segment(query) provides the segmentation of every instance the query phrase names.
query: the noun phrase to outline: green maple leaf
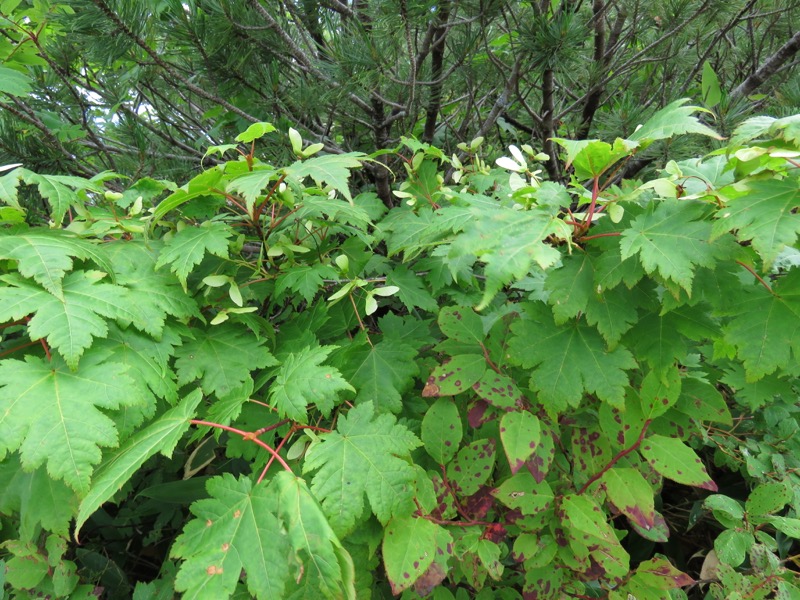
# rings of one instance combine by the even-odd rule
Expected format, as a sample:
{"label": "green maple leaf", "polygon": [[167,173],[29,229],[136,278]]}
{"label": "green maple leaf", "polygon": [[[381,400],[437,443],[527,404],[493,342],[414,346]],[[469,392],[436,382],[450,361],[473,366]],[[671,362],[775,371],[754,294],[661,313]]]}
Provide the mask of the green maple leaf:
{"label": "green maple leaf", "polygon": [[304,473],[314,472],[311,488],[314,495],[320,500],[334,530],[341,536],[351,531],[364,512],[364,494],[368,499],[372,511],[384,525],[394,515],[411,511],[416,473],[409,459],[410,452],[421,445],[419,439],[402,425],[397,424],[395,417],[389,414],[374,416],[374,407],[370,401],[357,406],[339,418],[337,431],[319,436],[321,440],[308,448],[303,469]]}
{"label": "green maple leaf", "polygon": [[230,225],[217,221],[207,221],[197,227],[187,227],[177,233],[164,245],[155,267],[157,269],[167,264],[171,264],[170,270],[176,274],[185,288],[188,275],[202,260],[207,252],[223,258],[228,258],[228,240],[234,233]]}
{"label": "green maple leaf", "polygon": [[23,171],[22,169],[15,169],[10,172],[0,177],[0,201],[20,211],[24,211],[18,200],[18,189]]}
{"label": "green maple leaf", "polygon": [[796,210],[800,205],[800,187],[797,179],[787,178],[783,180],[771,179],[747,183],[748,191],[728,201],[727,205],[717,212],[718,221],[713,225],[715,234],[736,230],[736,237],[742,241],[751,240],[753,247],[762,258],[766,266],[771,265],[784,247],[794,245],[800,233],[800,215],[796,214]]}
{"label": "green maple leaf", "polygon": [[104,339],[95,342],[93,348],[110,351],[111,360],[129,367],[129,374],[149,388],[150,392],[172,404],[176,401],[178,392],[174,372],[169,366],[170,359],[181,342],[181,337],[170,328],[165,329],[159,341],[130,329],[123,330],[111,322],[108,326],[108,332]]}
{"label": "green maple leaf", "polygon": [[227,187],[227,191],[238,191],[244,196],[248,213],[252,215],[254,206],[258,198],[262,193],[264,189],[273,185],[272,180],[278,178],[278,172],[270,168],[266,168],[243,174],[231,180]]}
{"label": "green maple leaf", "polygon": [[[300,574],[307,583],[306,591],[310,593],[312,598],[317,597],[319,592],[329,598],[355,600],[354,580],[355,576],[353,560],[343,547],[326,518],[319,504],[303,480],[284,471],[277,474],[269,486],[276,488],[278,495],[278,513],[284,524],[293,550],[295,562],[301,562],[305,568]],[[294,581],[299,582],[296,576]]]}
{"label": "green maple leaf", "polygon": [[287,588],[296,584],[309,582],[305,589],[313,597],[355,599],[353,561],[326,521],[318,504],[302,480],[286,472],[281,472],[267,484],[254,486],[248,478],[235,479],[230,473],[210,479],[206,485],[210,497],[196,502],[190,508],[195,518],[188,523],[172,548],[171,556],[185,559],[178,572],[175,584],[177,590],[185,593],[184,598],[227,598],[234,594],[244,570],[246,587],[251,596],[261,600],[269,600],[287,597]]}
{"label": "green maple leaf", "polygon": [[414,360],[417,355],[416,349],[405,343],[394,340],[384,340],[371,346],[366,343],[351,343],[334,357],[336,366],[340,368],[343,375],[357,389],[356,403],[372,401],[379,412],[388,411],[397,414],[402,408],[402,394],[412,386],[414,378],[420,373]]}
{"label": "green maple leaf", "polygon": [[197,379],[201,379],[200,385],[207,394],[215,393],[219,398],[225,396],[245,382],[253,370],[276,365],[277,361],[264,346],[265,340],[259,340],[248,331],[231,324],[226,323],[203,330],[198,328],[193,329],[194,339],[186,342],[174,352],[177,358],[175,364],[179,385],[184,385]]}
{"label": "green maple leaf", "polygon": [[320,188],[326,183],[341,193],[348,201],[353,202],[348,183],[351,169],[360,168],[367,155],[359,151],[340,154],[320,155],[301,161],[297,161],[285,169],[286,174],[301,181],[309,175]]}
{"label": "green maple leaf", "polygon": [[719,140],[723,139],[720,135],[701,122],[698,118],[692,115],[696,112],[711,112],[700,107],[694,106],[685,106],[689,99],[681,99],[673,102],[658,111],[646,122],[629,136],[629,140],[639,142],[643,148],[647,146],[654,141],[669,138],[680,134],[695,133],[711,137]]}
{"label": "green maple leaf", "polygon": [[339,273],[330,265],[318,263],[311,265],[292,265],[277,277],[275,287],[275,296],[280,297],[287,289],[299,293],[310,304],[320,288],[325,285],[325,279],[338,279]]}
{"label": "green maple leaf", "polygon": [[711,224],[701,219],[706,209],[704,205],[692,202],[682,202],[675,200],[649,204],[647,211],[638,217],[631,223],[631,227],[622,233],[620,244],[621,255],[623,260],[638,254],[642,264],[649,275],[657,271],[661,276],[678,284],[690,293],[696,266],[714,267],[719,250],[711,243]]}
{"label": "green maple leaf", "polygon": [[171,556],[185,559],[179,570],[175,584],[176,590],[186,593],[183,598],[229,598],[235,590],[243,569],[246,573],[247,589],[254,596],[260,599],[282,598],[286,583],[290,575],[290,543],[277,516],[277,495],[267,486],[261,485],[254,487],[249,479],[241,477],[237,480],[230,473],[208,480],[206,487],[210,497],[193,503],[190,509],[195,518],[187,523],[182,534],[176,540],[171,551]]}
{"label": "green maple leaf", "polygon": [[56,226],[60,226],[64,216],[69,208],[75,204],[84,204],[77,194],[75,190],[89,190],[99,193],[103,192],[102,185],[80,177],[60,175],[50,175],[34,173],[23,169],[23,178],[26,184],[37,185],[38,193],[47,200],[51,207],[51,217]]}
{"label": "green maple leaf", "polygon": [[2,279],[10,286],[0,288],[0,322],[12,319],[20,319],[35,311],[28,324],[28,333],[32,340],[46,338],[50,346],[58,351],[71,368],[76,368],[83,352],[90,347],[94,338],[103,337],[107,334],[108,328],[105,318],[116,318],[141,325],[138,315],[127,300],[125,287],[98,282],[102,274],[81,271],[69,274],[63,280],[63,300],[16,276],[7,276]]}
{"label": "green maple leaf", "polygon": [[55,296],[63,299],[61,290],[63,277],[73,268],[73,258],[92,261],[105,272],[113,277],[114,271],[103,248],[61,230],[41,230],[30,231],[15,235],[0,235],[0,258],[18,261],[17,271],[26,278],[32,278]]}
{"label": "green maple leaf", "polygon": [[[478,310],[486,306],[503,286],[519,280],[527,275],[535,262],[544,270],[554,265],[561,258],[561,253],[543,241],[549,236],[560,232],[559,221],[540,208],[524,212],[506,209],[473,208],[472,219],[450,245],[446,256],[452,270],[459,260],[467,256],[473,263],[475,257],[485,264],[486,285]],[[453,271],[454,278],[457,273]]]}
{"label": "green maple leaf", "polygon": [[102,353],[87,353],[78,371],[72,372],[55,356],[50,363],[31,356],[24,361],[6,360],[0,363],[0,456],[19,449],[23,466],[27,469],[34,469],[45,463],[51,477],[63,480],[71,487],[80,492],[87,492],[93,467],[101,458],[100,447],[112,447],[118,444],[117,428],[111,418],[100,409],[110,410],[142,404],[145,400],[137,394],[137,387],[127,373],[127,367],[111,362],[102,362]]}
{"label": "green maple leaf", "polygon": [[509,352],[512,360],[525,368],[533,368],[530,385],[539,395],[539,400],[551,413],[561,412],[569,406],[577,407],[585,393],[593,393],[616,408],[624,405],[624,391],[629,379],[625,371],[636,367],[636,361],[626,348],[618,347],[611,351],[607,351],[603,340],[595,329],[577,322],[556,325],[546,305],[539,303],[530,308],[531,318],[514,323],[511,328],[514,335],[509,344]]}
{"label": "green maple leaf", "polygon": [[387,276],[386,281],[387,285],[394,285],[400,288],[396,295],[401,301],[411,312],[416,308],[436,313],[439,307],[437,301],[427,290],[422,281],[422,277],[418,275],[404,266],[400,265],[392,270]]}
{"label": "green maple leaf", "polygon": [[195,300],[184,291],[175,275],[165,271],[155,271],[159,252],[141,242],[131,241],[109,245],[108,250],[117,274],[117,283],[128,288],[129,305],[132,310],[139,315],[140,320],[147,322],[156,333],[153,337],[158,337],[164,324],[166,315],[171,315],[182,320],[200,316]]}
{"label": "green maple leaf", "polygon": [[733,317],[725,328],[724,334],[726,342],[736,348],[737,354],[744,364],[747,382],[753,382],[780,369],[796,365],[800,355],[800,269],[792,269],[774,285],[772,294],[762,286],[755,284],[749,289],[728,314]]}
{"label": "green maple leaf", "polygon": [[307,422],[307,406],[313,404],[326,415],[332,411],[340,391],[346,390],[355,391],[351,385],[344,380],[338,370],[331,366],[321,364],[336,347],[332,346],[308,346],[296,353],[292,352],[282,357],[282,364],[276,371],[277,377],[270,387],[270,403],[275,406],[281,415],[303,423]]}

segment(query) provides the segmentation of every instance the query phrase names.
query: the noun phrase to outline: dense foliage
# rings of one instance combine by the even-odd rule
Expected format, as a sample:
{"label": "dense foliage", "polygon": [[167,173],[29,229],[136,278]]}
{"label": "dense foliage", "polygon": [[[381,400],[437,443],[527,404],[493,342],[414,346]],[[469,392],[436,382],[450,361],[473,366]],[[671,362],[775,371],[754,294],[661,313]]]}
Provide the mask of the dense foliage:
{"label": "dense foliage", "polygon": [[[171,598],[176,590],[188,598],[381,598],[562,598],[800,598],[794,542],[800,538],[800,446],[796,383],[800,368],[800,271],[798,265],[800,117],[747,120],[722,149],[702,158],[668,162],[657,176],[644,182],[618,178],[626,163],[653,143],[680,135],[720,137],[695,117],[697,109],[681,101],[670,104],[634,132],[613,142],[556,139],[571,176],[568,185],[539,180],[537,165],[550,157],[516,145],[494,167],[482,160],[480,138],[462,147],[465,158],[449,157],[434,146],[408,138],[393,152],[408,172],[396,195],[403,203],[389,211],[374,193],[351,194],[349,176],[377,158],[360,153],[324,154],[291,129],[287,141],[296,160],[283,167],[258,158],[263,141],[280,136],[269,123],[253,124],[230,145],[211,147],[208,154],[228,158],[182,184],[150,177],[128,182],[109,172],[90,178],[41,174],[12,164],[0,178],[0,323],[0,540],[0,575],[13,597]],[[18,201],[27,193],[42,202],[26,208]]]}
{"label": "dense foliage", "polygon": [[[37,172],[90,176],[107,169],[133,177],[187,179],[202,162],[211,167],[219,157],[203,157],[208,144],[223,144],[254,122],[269,121],[286,134],[290,125],[331,152],[368,152],[396,146],[404,135],[432,143],[451,156],[459,144],[484,136],[486,153],[492,157],[510,144],[531,144],[551,155],[541,166],[552,181],[561,181],[565,170],[550,138],[607,139],[630,136],[637,125],[671,102],[688,95],[717,113],[716,127],[726,137],[753,109],[780,117],[800,112],[800,81],[795,61],[800,44],[800,1],[787,0],[219,0],[1,0],[0,5],[0,164],[22,162]],[[402,162],[388,154],[366,163],[357,178],[372,185],[385,204],[392,204],[392,177],[403,177]],[[676,160],[698,155],[709,149],[702,138],[682,139],[670,145],[668,158]],[[625,165],[629,177],[666,151],[659,143]],[[276,136],[264,149],[276,163],[292,160],[289,145]]]}

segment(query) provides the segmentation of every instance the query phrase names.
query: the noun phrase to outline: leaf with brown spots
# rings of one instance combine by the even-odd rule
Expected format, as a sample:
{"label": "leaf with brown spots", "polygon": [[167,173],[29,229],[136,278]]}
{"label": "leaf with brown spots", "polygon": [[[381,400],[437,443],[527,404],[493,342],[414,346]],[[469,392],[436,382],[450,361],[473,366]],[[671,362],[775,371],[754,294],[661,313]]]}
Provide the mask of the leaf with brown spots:
{"label": "leaf with brown spots", "polygon": [[685,485],[689,485],[712,491],[717,491],[717,486],[710,478],[701,460],[694,451],[678,439],[671,438],[656,434],[646,437],[640,448],[641,455],[663,476]]}
{"label": "leaf with brown spots", "polygon": [[452,537],[443,527],[423,518],[407,517],[399,517],[391,520],[386,527],[382,545],[382,553],[386,572],[393,594],[397,595],[409,588],[428,570],[441,550],[443,555],[452,553]]}
{"label": "leaf with brown spots", "polygon": [[476,393],[494,407],[504,410],[517,410],[523,408],[525,404],[525,399],[515,383],[510,377],[490,371],[486,371],[482,378],[472,386]]}
{"label": "leaf with brown spots", "polygon": [[602,477],[603,486],[605,487],[609,501],[632,522],[637,524],[641,528],[649,530],[655,527],[655,518],[654,495],[653,490],[638,470],[631,468],[616,467],[608,470]]}
{"label": "leaf with brown spots", "polygon": [[458,450],[463,435],[461,419],[456,404],[450,398],[440,398],[427,411],[421,425],[421,438],[427,452],[438,464],[446,464],[450,462]]}
{"label": "leaf with brown spots", "polygon": [[452,396],[470,389],[483,375],[486,369],[486,362],[483,356],[478,354],[468,354],[453,357],[443,364],[435,368],[430,376],[422,393],[422,397]]}
{"label": "leaf with brown spots", "polygon": [[500,424],[500,436],[512,473],[516,474],[532,456],[539,444],[540,436],[540,423],[538,418],[530,412],[507,412],[502,418]]}
{"label": "leaf with brown spots", "polygon": [[483,326],[480,318],[472,308],[463,306],[455,306],[453,307],[445,307],[440,311],[438,319],[439,327],[446,336],[451,339],[466,343],[473,343],[479,347],[484,341],[484,335]]}
{"label": "leaf with brown spots", "polygon": [[496,442],[492,439],[484,439],[473,442],[459,451],[454,461],[447,466],[447,477],[461,495],[470,496],[475,493],[489,479],[494,467],[496,448]]}

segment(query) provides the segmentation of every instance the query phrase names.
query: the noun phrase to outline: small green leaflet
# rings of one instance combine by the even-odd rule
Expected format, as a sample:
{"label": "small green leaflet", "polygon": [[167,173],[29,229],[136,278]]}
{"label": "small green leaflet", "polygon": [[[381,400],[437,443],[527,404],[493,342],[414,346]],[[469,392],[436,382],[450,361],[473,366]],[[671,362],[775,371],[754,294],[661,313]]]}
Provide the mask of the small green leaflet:
{"label": "small green leaflet", "polygon": [[201,262],[206,253],[213,254],[222,258],[228,258],[228,240],[234,233],[230,225],[217,221],[207,221],[196,227],[188,226],[176,234],[166,242],[160,254],[155,268],[158,269],[167,264],[171,264],[170,270],[176,274],[185,288],[187,278],[192,269]]}
{"label": "small green leaflet", "polygon": [[680,440],[656,434],[652,434],[645,439],[640,448],[640,453],[651,465],[653,469],[665,477],[682,484],[698,487],[712,491],[717,491],[717,486],[709,477],[704,465],[695,452]]}
{"label": "small green leaflet", "polygon": [[33,469],[45,463],[51,476],[63,480],[75,490],[84,493],[88,490],[93,466],[101,460],[100,447],[112,447],[118,444],[118,434],[114,423],[101,409],[114,409],[143,403],[143,399],[135,394],[137,388],[126,373],[126,367],[112,362],[104,362],[93,353],[87,353],[78,371],[72,372],[56,356],[49,363],[31,355],[23,361],[9,359],[0,362],[0,456],[19,449],[23,466],[27,469]]}
{"label": "small green leaflet", "polygon": [[572,140],[560,138],[553,138],[553,140],[563,147],[567,152],[567,158],[566,167],[573,166],[577,178],[583,180],[601,176],[606,171],[624,157],[629,156],[637,148],[638,144],[618,138],[614,141],[613,146],[606,142],[598,140]]}
{"label": "small green leaflet", "polygon": [[203,396],[199,389],[189,394],[181,403],[167,412],[130,438],[118,449],[110,453],[98,467],[93,476],[90,491],[82,500],[77,514],[74,534],[76,539],[83,524],[102,504],[110,500],[141,467],[148,458],[159,452],[169,459],[179,440],[189,426],[189,421],[193,416]]}
{"label": "small green leaflet", "polygon": [[452,536],[443,527],[423,518],[409,517],[399,517],[391,520],[387,525],[383,540],[382,551],[384,563],[393,594],[397,595],[412,586],[426,571],[440,552],[444,553],[452,545]]}
{"label": "small green leaflet", "polygon": [[772,295],[762,286],[754,283],[749,289],[743,290],[743,296],[731,311],[732,319],[725,329],[725,341],[736,348],[738,356],[743,362],[746,375],[746,381],[753,382],[782,368],[788,368],[800,358],[800,269],[792,269],[774,285]]}
{"label": "small green leaflet", "polygon": [[711,243],[711,225],[702,219],[706,206],[700,203],[675,200],[665,200],[659,203],[650,203],[645,212],[633,221],[630,228],[622,232],[620,244],[621,254],[623,261],[637,253],[647,273],[652,274],[657,271],[664,278],[673,281],[690,293],[695,268],[701,266],[710,268],[715,265],[718,252]]}
{"label": "small green leaflet", "polygon": [[326,183],[339,192],[352,204],[352,199],[348,182],[352,169],[361,167],[366,155],[360,152],[350,152],[350,153],[323,155],[313,157],[302,161],[298,161],[285,169],[286,174],[300,181],[309,175],[320,188]]}
{"label": "small green leaflet", "polygon": [[204,329],[193,328],[194,338],[176,349],[176,367],[179,385],[184,385],[201,378],[201,388],[208,394],[214,393],[221,397],[226,395],[243,384],[253,370],[276,365],[277,361],[264,346],[265,340],[260,340],[250,333],[228,323]]}
{"label": "small green leaflet", "polygon": [[291,543],[277,515],[278,497],[271,486],[261,485],[254,487],[247,477],[234,478],[230,473],[209,480],[206,486],[210,497],[193,503],[190,509],[195,518],[187,523],[182,534],[177,538],[171,550],[171,556],[184,559],[177,576],[175,586],[177,590],[185,593],[183,597],[192,599],[229,598],[235,590],[243,569],[246,574],[247,590],[259,600],[281,598],[291,571],[290,565]]}
{"label": "small green leaflet", "polygon": [[27,281],[11,275],[2,278],[10,286],[0,287],[0,322],[16,319],[21,319],[31,312],[36,312],[28,323],[28,335],[34,340],[46,337],[50,346],[58,351],[70,367],[75,369],[83,352],[91,346],[93,338],[104,337],[108,330],[105,318],[119,318],[126,321],[135,321],[141,326],[137,315],[130,313],[130,305],[125,295],[127,290],[121,286],[98,282],[103,273],[79,271],[68,275],[63,280],[63,300],[58,298]]}
{"label": "small green leaflet", "polygon": [[303,473],[314,472],[311,490],[320,501],[333,529],[341,536],[347,534],[363,516],[365,493],[373,512],[382,523],[387,523],[391,517],[398,514],[409,514],[413,509],[412,499],[416,474],[409,460],[410,452],[422,444],[417,437],[402,425],[397,424],[395,417],[389,414],[375,416],[372,402],[366,402],[355,407],[339,418],[337,430],[331,433],[320,435],[320,441],[311,445],[307,451]]}
{"label": "small green leaflet", "polygon": [[62,281],[66,273],[73,268],[73,258],[92,261],[101,269],[113,277],[114,271],[102,247],[81,239],[62,230],[38,229],[15,235],[0,235],[0,258],[18,261],[17,269],[24,277],[33,279],[56,297],[63,299],[62,288]]}
{"label": "small green leaflet", "polygon": [[532,320],[516,321],[511,327],[514,336],[509,343],[509,352],[512,360],[525,368],[533,368],[530,387],[539,392],[539,399],[548,411],[558,413],[570,406],[577,407],[585,392],[597,394],[598,398],[620,408],[624,401],[624,390],[628,383],[628,375],[624,372],[637,366],[630,352],[622,346],[608,352],[602,339],[594,328],[577,323],[570,323],[560,326],[555,325],[550,310],[542,303],[531,305]]}
{"label": "small green leaflet", "polygon": [[717,212],[717,219],[713,228],[715,236],[727,231],[735,231],[736,238],[742,241],[752,241],[752,245],[764,261],[765,267],[769,267],[784,247],[794,245],[800,233],[800,215],[795,211],[800,205],[800,183],[797,178],[786,178],[781,180],[772,178],[761,181],[756,180],[746,184],[748,189],[746,193],[738,192],[726,205]]}
{"label": "small green leaflet", "polygon": [[463,430],[458,408],[450,398],[441,398],[428,408],[422,421],[421,430],[421,438],[427,452],[438,464],[445,465],[450,462],[458,450],[463,434]]}
{"label": "small green leaflet", "polygon": [[284,356],[275,380],[271,385],[269,395],[270,404],[276,407],[280,415],[301,423],[308,423],[307,407],[312,404],[325,415],[330,414],[339,398],[339,392],[346,390],[356,391],[351,385],[343,379],[339,371],[331,366],[321,364],[336,347],[332,346],[310,346]]}
{"label": "small green leaflet", "polygon": [[527,275],[534,263],[545,269],[554,266],[561,257],[559,250],[543,242],[547,237],[554,234],[561,237],[566,233],[563,229],[566,225],[542,209],[536,208],[524,212],[506,209],[489,210],[472,208],[473,219],[468,222],[450,245],[447,254],[453,276],[457,277],[457,269],[452,268],[461,258],[468,257],[469,261],[475,262],[475,257],[486,265],[484,271],[486,278],[484,294],[477,310],[485,308],[503,286],[519,280]]}

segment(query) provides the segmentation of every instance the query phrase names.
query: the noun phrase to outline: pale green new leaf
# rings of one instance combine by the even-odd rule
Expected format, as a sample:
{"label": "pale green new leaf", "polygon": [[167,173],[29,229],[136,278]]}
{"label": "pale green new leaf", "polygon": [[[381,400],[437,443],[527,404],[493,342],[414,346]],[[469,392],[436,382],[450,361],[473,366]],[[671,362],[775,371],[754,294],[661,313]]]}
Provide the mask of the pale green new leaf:
{"label": "pale green new leaf", "polygon": [[336,432],[320,435],[321,440],[308,448],[303,473],[314,472],[311,490],[320,501],[333,529],[341,536],[349,533],[364,514],[364,494],[368,499],[372,511],[382,523],[386,524],[393,515],[409,514],[413,508],[414,483],[416,474],[409,458],[410,452],[422,444],[417,437],[404,426],[397,424],[395,417],[389,414],[375,416],[373,404],[366,401],[339,418]]}
{"label": "pale green new leaf", "polygon": [[343,379],[339,371],[334,367],[321,364],[336,347],[332,346],[303,347],[299,352],[291,352],[283,358],[281,366],[277,370],[277,377],[270,387],[269,397],[271,405],[275,406],[280,414],[297,422],[306,423],[308,418],[307,411],[308,405],[313,404],[326,415],[332,412],[340,392],[346,390],[355,391],[353,387]]}
{"label": "pale green new leaf", "polygon": [[741,241],[752,241],[752,245],[761,257],[766,266],[770,266],[785,247],[794,245],[800,233],[800,215],[796,214],[796,210],[800,205],[800,183],[795,177],[781,180],[773,179],[754,181],[747,184],[748,192],[732,199],[716,215],[718,219],[714,225],[714,232],[718,234],[727,231],[734,231],[737,238]]}
{"label": "pale green new leaf", "polygon": [[243,384],[253,370],[276,365],[277,361],[264,346],[265,340],[256,338],[252,333],[228,323],[204,329],[193,328],[194,339],[188,341],[174,352],[177,357],[175,364],[179,385],[184,385],[201,378],[200,386],[206,394],[214,393],[221,398]]}
{"label": "pale green new leaf", "polygon": [[160,268],[169,263],[171,271],[177,275],[181,282],[185,286],[187,277],[194,267],[202,261],[206,253],[213,254],[222,258],[228,258],[228,240],[234,233],[230,225],[217,221],[207,221],[197,227],[186,227],[167,241],[162,249],[155,268]]}
{"label": "pale green new leaf", "polygon": [[693,113],[700,112],[710,112],[705,109],[695,106],[685,106],[689,99],[681,99],[671,103],[660,110],[645,123],[629,136],[628,140],[640,142],[643,148],[655,141],[683,134],[690,133],[700,134],[720,140],[724,138],[700,121]]}
{"label": "pale green new leaf", "polygon": [[0,363],[0,458],[10,451],[20,450],[22,465],[27,469],[33,469],[45,463],[51,477],[64,480],[70,487],[80,492],[88,492],[93,466],[101,460],[100,447],[115,447],[118,442],[118,433],[113,421],[101,409],[112,410],[144,403],[137,393],[137,387],[126,373],[126,367],[112,362],[104,362],[93,353],[89,353],[84,359],[79,370],[72,372],[56,356],[49,362],[30,356],[24,361],[6,360]]}
{"label": "pale green new leaf", "polygon": [[159,452],[169,459],[178,442],[189,426],[189,421],[193,416],[203,396],[200,390],[194,390],[183,401],[127,440],[120,448],[110,453],[97,468],[94,474],[89,492],[82,500],[76,517],[75,534],[77,538],[82,525],[102,504],[110,500],[141,467],[147,459]]}
{"label": "pale green new leaf", "polygon": [[642,264],[649,274],[657,272],[666,279],[673,281],[690,293],[695,269],[699,266],[712,268],[715,264],[717,251],[710,241],[711,235],[711,224],[702,220],[705,208],[702,204],[673,200],[650,204],[646,212],[638,217],[631,223],[631,227],[622,233],[620,244],[622,260],[638,254]]}
{"label": "pale green new leaf", "polygon": [[351,169],[360,168],[366,157],[365,153],[357,152],[323,155],[313,157],[302,161],[297,161],[285,169],[288,176],[301,180],[309,175],[320,188],[325,182],[343,195],[348,201],[353,202],[348,183]]}
{"label": "pale green new leaf", "polygon": [[117,285],[98,282],[97,272],[87,273],[81,271],[67,275],[63,282],[63,299],[58,298],[25,280],[14,276],[6,276],[3,280],[10,285],[0,288],[0,322],[22,318],[31,313],[36,312],[28,323],[28,333],[32,340],[46,338],[51,348],[55,348],[71,368],[76,368],[83,352],[90,347],[94,338],[106,336],[108,329],[105,318],[117,318],[138,323],[137,315],[133,313],[125,295],[126,289]]}
{"label": "pale green new leaf", "polygon": [[61,283],[65,274],[73,268],[73,258],[92,261],[101,269],[114,278],[114,270],[103,248],[61,230],[37,229],[14,235],[0,235],[0,258],[15,260],[20,274],[28,278],[32,278],[55,296],[62,298]]}
{"label": "pale green new leaf", "polygon": [[271,180],[277,179],[277,171],[273,169],[261,169],[238,176],[232,180],[227,187],[227,191],[239,192],[244,196],[248,213],[252,214],[255,203],[258,198],[266,188],[276,184]]}
{"label": "pale green new leaf", "polygon": [[284,597],[284,589],[291,574],[290,553],[290,542],[277,515],[278,497],[272,486],[260,485],[254,487],[248,478],[226,474],[208,480],[206,487],[210,497],[193,503],[190,509],[195,518],[188,523],[172,547],[171,556],[185,559],[179,569],[175,584],[176,591],[184,592],[183,599],[225,599],[233,594],[244,569],[246,577],[247,588],[251,595],[261,600],[271,600]]}
{"label": "pale green new leaf", "polygon": [[509,346],[510,357],[516,364],[533,369],[529,386],[539,393],[539,401],[553,414],[564,411],[568,406],[577,407],[585,393],[595,394],[601,399],[616,407],[622,407],[624,402],[624,391],[629,379],[625,371],[636,367],[636,361],[626,348],[620,347],[608,352],[603,340],[596,330],[578,322],[556,325],[548,308],[543,303],[531,306],[532,318],[514,323],[511,328],[513,334]]}

